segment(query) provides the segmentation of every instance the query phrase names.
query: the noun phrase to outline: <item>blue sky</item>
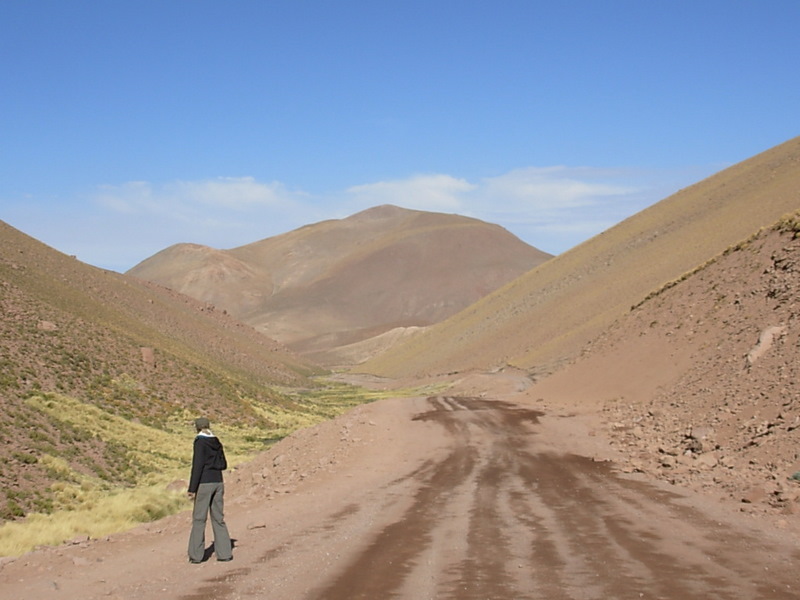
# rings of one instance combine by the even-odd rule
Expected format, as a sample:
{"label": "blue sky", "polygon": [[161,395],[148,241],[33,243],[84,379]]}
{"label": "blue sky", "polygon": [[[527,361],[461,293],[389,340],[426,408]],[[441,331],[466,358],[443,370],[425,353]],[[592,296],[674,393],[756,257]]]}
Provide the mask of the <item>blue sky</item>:
{"label": "blue sky", "polygon": [[175,242],[195,242],[223,249],[238,246],[328,218],[341,218],[380,203],[469,215],[502,225],[528,243],[558,254],[685,186],[800,134],[800,34],[800,1],[523,0],[191,0],[1,0],[0,11],[0,219],[59,250],[96,266],[122,271]]}

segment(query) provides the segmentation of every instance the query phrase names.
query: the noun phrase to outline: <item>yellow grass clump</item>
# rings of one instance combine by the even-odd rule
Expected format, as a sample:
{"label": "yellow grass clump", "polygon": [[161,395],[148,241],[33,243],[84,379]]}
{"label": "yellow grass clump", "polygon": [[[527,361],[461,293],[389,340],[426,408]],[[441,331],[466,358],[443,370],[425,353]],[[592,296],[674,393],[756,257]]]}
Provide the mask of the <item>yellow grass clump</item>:
{"label": "yellow grass clump", "polygon": [[65,422],[102,440],[115,443],[125,448],[131,463],[135,464],[145,471],[152,473],[156,479],[162,479],[164,473],[174,473],[177,466],[187,463],[191,458],[191,445],[176,443],[179,434],[173,432],[155,429],[109,413],[96,406],[65,395],[49,394],[45,396],[33,396],[25,401],[28,405],[49,415],[52,420]]}
{"label": "yellow grass clump", "polygon": [[[98,538],[176,513],[190,506],[183,491],[169,491],[168,484],[189,477],[194,430],[193,419],[197,416],[184,411],[176,412],[163,429],[158,429],[111,414],[96,406],[65,395],[45,394],[27,398],[27,405],[47,415],[55,423],[64,422],[123,451],[134,482],[127,487],[112,483],[94,474],[75,470],[64,457],[43,454],[38,460],[57,481],[49,487],[55,509],[51,514],[30,514],[21,521],[8,522],[0,526],[0,556],[18,555],[43,545],[56,545],[78,538]],[[332,381],[321,381],[316,389],[284,391],[291,400],[288,407],[263,404],[251,399],[246,399],[254,409],[276,425],[269,430],[212,421],[212,428],[224,443],[229,466],[234,467],[296,430],[312,426],[343,413],[355,406],[387,397],[408,396],[434,393],[433,389],[370,390]]]}
{"label": "yellow grass clump", "polygon": [[49,515],[32,514],[23,521],[6,523],[0,527],[0,556],[18,556],[39,546],[60,544],[76,539],[99,538],[115,532],[124,531],[144,522],[150,522],[177,512],[188,506],[188,500],[183,493],[167,491],[163,486],[149,486],[147,487],[120,490],[112,494],[91,491],[84,495],[82,508],[75,510],[61,510]]}

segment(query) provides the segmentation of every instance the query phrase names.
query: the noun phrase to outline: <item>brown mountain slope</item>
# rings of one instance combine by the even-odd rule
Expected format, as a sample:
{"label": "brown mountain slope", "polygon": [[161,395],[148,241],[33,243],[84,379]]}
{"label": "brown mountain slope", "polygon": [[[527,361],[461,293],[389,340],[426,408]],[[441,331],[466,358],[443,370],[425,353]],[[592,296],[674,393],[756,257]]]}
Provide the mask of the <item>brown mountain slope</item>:
{"label": "brown mountain slope", "polygon": [[626,220],[602,234],[545,263],[459,313],[358,368],[364,372],[392,376],[459,371],[509,364],[546,373],[561,361],[574,356],[584,344],[656,288],[690,270],[800,206],[800,138],[795,138],[681,191]]}
{"label": "brown mountain slope", "polygon": [[528,390],[530,397],[602,409],[618,448],[628,457],[628,469],[644,472],[680,484],[721,492],[758,510],[770,506],[794,512],[800,511],[800,484],[786,480],[800,469],[797,441],[800,434],[800,212],[738,245],[674,285],[661,290],[613,324],[605,333],[587,347],[579,360]]}
{"label": "brown mountain slope", "polygon": [[[0,445],[0,521],[35,509],[48,511],[53,492],[49,485],[80,471],[112,483],[133,483],[139,474],[126,449],[81,427],[80,420],[64,420],[71,402],[83,403],[86,416],[97,408],[107,422],[117,417],[154,429],[163,428],[168,421],[200,413],[241,426],[269,426],[268,421],[253,405],[285,402],[273,387],[307,385],[311,367],[270,339],[225,314],[185,296],[127,276],[95,268],[59,253],[0,221],[0,410],[0,435],[4,443]],[[66,458],[66,468],[53,465]]]}
{"label": "brown mountain slope", "polygon": [[447,317],[549,258],[546,254],[526,244],[502,228],[466,217],[380,206],[341,220],[325,221],[241,247],[223,251],[195,245],[180,244],[164,250],[131,269],[128,274],[163,285],[222,308],[261,331],[303,353],[330,358],[329,350],[378,336],[398,327],[427,326]]}

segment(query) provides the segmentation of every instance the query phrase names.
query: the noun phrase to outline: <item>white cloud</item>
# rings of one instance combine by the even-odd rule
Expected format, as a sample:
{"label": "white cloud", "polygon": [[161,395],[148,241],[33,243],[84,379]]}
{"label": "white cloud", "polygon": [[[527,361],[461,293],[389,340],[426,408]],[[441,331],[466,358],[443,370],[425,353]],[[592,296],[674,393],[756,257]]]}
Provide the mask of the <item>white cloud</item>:
{"label": "white cloud", "polygon": [[520,168],[498,176],[471,181],[445,174],[416,175],[405,179],[392,180],[354,186],[346,190],[350,213],[378,204],[393,204],[407,208],[463,214],[501,225],[525,241],[551,253],[560,253],[598,233],[663,197],[654,195],[653,174],[634,170],[552,166]]}
{"label": "white cloud", "polygon": [[346,190],[356,202],[366,207],[384,204],[390,204],[422,210],[458,212],[463,206],[463,195],[475,189],[476,186],[463,179],[459,179],[445,174],[414,175],[408,179],[385,181],[354,186]]}
{"label": "white cloud", "polygon": [[131,214],[141,212],[142,207],[147,207],[152,208],[152,189],[150,183],[139,181],[134,181],[115,186],[104,185],[99,186],[95,195],[95,201],[99,204],[114,211]]}
{"label": "white cloud", "polygon": [[166,213],[188,215],[199,210],[220,209],[239,211],[246,211],[262,207],[273,207],[295,202],[295,197],[303,194],[294,194],[289,191],[280,182],[261,183],[250,177],[227,177],[208,180],[194,181],[177,181],[155,186],[147,182],[135,181],[113,186],[109,185],[99,186],[95,200],[107,208],[121,212],[132,213],[149,213],[162,214]]}
{"label": "white cloud", "polygon": [[583,207],[595,204],[603,197],[625,195],[634,192],[637,188],[607,180],[620,172],[585,168],[549,167],[531,167],[515,170],[500,176],[484,179],[481,186],[483,195],[503,199],[536,210],[548,210]]}
{"label": "white cloud", "polygon": [[541,249],[555,254],[560,253],[604,230],[628,216],[661,199],[652,194],[653,186],[642,173],[633,170],[554,166],[521,168],[495,177],[482,179],[468,200],[471,216],[502,225],[527,242]]}
{"label": "white cloud", "polygon": [[[192,242],[220,248],[230,248],[276,235],[317,220],[317,211],[310,207],[307,194],[292,191],[279,182],[262,183],[251,177],[227,177],[193,181],[176,181],[157,184],[141,181],[99,186],[91,197],[92,202],[102,209],[96,216],[102,224],[97,227],[94,238],[109,237],[104,243],[115,249],[101,253],[101,259],[83,252],[78,255],[81,260],[119,270],[125,270],[158,251],[175,243]],[[126,265],[120,258],[111,263],[109,256],[119,256],[120,248],[126,248],[131,255]],[[141,249],[138,256],[132,254],[137,246]]]}
{"label": "white cloud", "polygon": [[370,207],[387,203],[413,209],[463,214],[503,226],[529,244],[555,254],[563,252],[715,170],[650,171],[626,169],[573,168],[558,166],[521,168],[490,178],[470,180],[446,174],[425,174],[352,186],[346,189],[315,195],[291,189],[279,182],[263,183],[252,177],[234,177],[154,184],[143,180],[97,187],[93,194],[60,206],[57,213],[41,210],[32,199],[4,208],[12,224],[56,248],[91,264],[122,271],[170,245],[181,242],[192,242],[219,248],[233,248],[327,219],[341,218]]}
{"label": "white cloud", "polygon": [[195,182],[187,182],[181,181],[168,185],[165,189],[180,198],[193,200],[204,205],[239,210],[246,210],[251,207],[262,206],[276,206],[288,200],[292,200],[292,195],[280,182],[259,183],[252,177],[233,178],[229,177]]}

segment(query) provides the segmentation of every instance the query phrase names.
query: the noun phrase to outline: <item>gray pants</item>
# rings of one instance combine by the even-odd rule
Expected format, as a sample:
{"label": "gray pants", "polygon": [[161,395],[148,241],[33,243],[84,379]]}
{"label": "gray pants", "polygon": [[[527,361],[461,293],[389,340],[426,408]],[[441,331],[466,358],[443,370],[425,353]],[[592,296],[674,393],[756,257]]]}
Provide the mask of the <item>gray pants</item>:
{"label": "gray pants", "polygon": [[224,483],[201,483],[195,496],[192,527],[189,540],[188,551],[189,559],[198,563],[204,558],[205,550],[205,534],[207,517],[210,512],[214,541],[214,548],[218,560],[229,560],[232,556],[232,545],[228,530],[224,521],[223,508]]}

